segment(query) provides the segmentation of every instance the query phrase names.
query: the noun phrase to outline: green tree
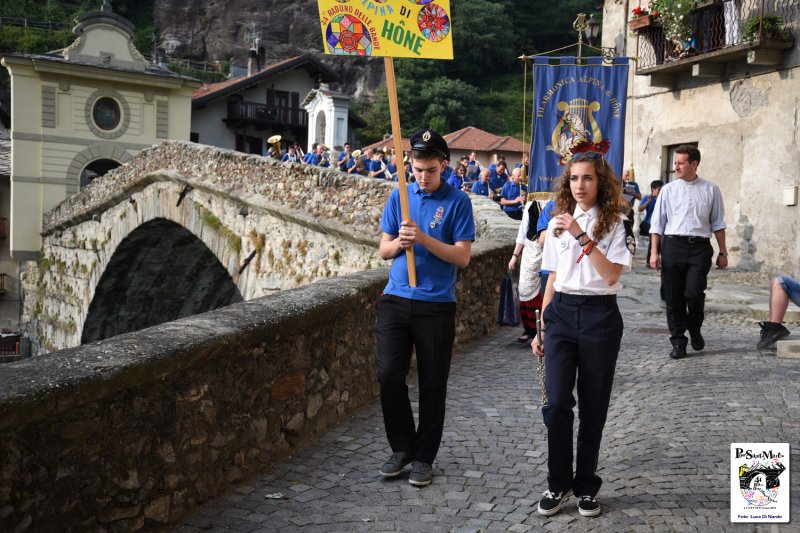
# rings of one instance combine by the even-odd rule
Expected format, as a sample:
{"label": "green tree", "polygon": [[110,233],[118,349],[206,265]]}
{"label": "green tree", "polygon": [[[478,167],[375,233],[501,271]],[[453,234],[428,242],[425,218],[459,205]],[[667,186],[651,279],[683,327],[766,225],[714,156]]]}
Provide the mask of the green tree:
{"label": "green tree", "polygon": [[469,0],[452,2],[454,60],[445,62],[446,75],[480,85],[480,80],[488,75],[505,71],[513,61],[514,45],[516,30],[509,8],[510,1]]}
{"label": "green tree", "polygon": [[[510,11],[515,24],[512,31],[514,51],[518,56],[522,53],[531,54],[540,53],[570,45],[577,42],[578,37],[572,25],[578,13],[589,14],[595,12],[594,0],[562,0],[555,2],[548,0],[511,0]],[[577,49],[567,49],[559,55],[576,54]]]}
{"label": "green tree", "polygon": [[358,109],[356,111],[366,122],[367,126],[358,130],[359,137],[365,140],[365,144],[370,144],[378,140],[382,139],[384,134],[391,132],[391,123],[387,89],[386,85],[382,85],[376,90],[375,102]]}
{"label": "green tree", "polygon": [[[439,77],[421,86],[420,97],[424,105],[421,116],[417,115],[421,121],[415,124],[412,117],[412,126],[421,127],[429,127],[440,132],[450,132],[475,122],[475,107],[477,88],[465,82],[444,77]],[[414,111],[410,110],[406,113],[411,116]]]}

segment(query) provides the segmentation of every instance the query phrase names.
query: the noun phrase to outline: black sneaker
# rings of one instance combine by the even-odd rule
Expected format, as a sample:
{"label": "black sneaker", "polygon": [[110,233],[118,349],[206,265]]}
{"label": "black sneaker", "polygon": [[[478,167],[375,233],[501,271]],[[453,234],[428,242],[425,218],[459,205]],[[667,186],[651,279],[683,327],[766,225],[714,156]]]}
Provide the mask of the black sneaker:
{"label": "black sneaker", "polygon": [[674,345],[672,350],[669,356],[674,359],[679,359],[684,357],[687,355],[686,351],[686,347],[682,345]]}
{"label": "black sneaker", "polygon": [[409,454],[405,452],[394,452],[380,470],[381,475],[385,477],[394,477],[400,474],[403,470],[405,466],[411,462]]}
{"label": "black sneaker", "polygon": [[788,329],[780,323],[770,322],[759,322],[761,329],[760,335],[761,337],[757,345],[757,349],[763,349],[788,336],[790,333]]}
{"label": "black sneaker", "polygon": [[696,333],[689,332],[690,338],[690,343],[693,350],[698,351],[702,350],[705,346],[705,342],[703,337],[700,331],[694,332]]}
{"label": "black sneaker", "polygon": [[594,497],[586,495],[580,497],[577,505],[580,514],[583,516],[591,517],[599,515],[601,512],[601,508],[598,500]]}
{"label": "black sneaker", "polygon": [[543,497],[539,500],[537,512],[541,515],[546,516],[551,516],[559,512],[564,501],[571,495],[572,491],[569,489],[565,491],[554,493],[548,490],[544,492]]}
{"label": "black sneaker", "polygon": [[432,468],[431,464],[418,461],[414,461],[412,464],[412,470],[409,479],[409,483],[413,485],[422,487],[430,484],[432,480]]}

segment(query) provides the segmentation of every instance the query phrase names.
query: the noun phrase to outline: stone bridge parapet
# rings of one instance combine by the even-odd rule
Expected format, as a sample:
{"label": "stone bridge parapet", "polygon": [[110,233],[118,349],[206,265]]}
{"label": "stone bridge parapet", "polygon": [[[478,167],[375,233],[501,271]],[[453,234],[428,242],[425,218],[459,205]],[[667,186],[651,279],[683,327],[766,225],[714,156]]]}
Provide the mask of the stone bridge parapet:
{"label": "stone bridge parapet", "polygon": [[[378,268],[319,282],[134,332],[5,365],[0,375],[0,531],[53,531],[57,530],[130,531],[169,528],[196,507],[269,466],[354,412],[377,395],[375,364],[375,302],[386,283],[389,269]],[[458,272],[457,346],[488,333],[495,325],[499,283],[507,265],[513,233],[508,232],[500,239],[475,243],[471,264]]]}

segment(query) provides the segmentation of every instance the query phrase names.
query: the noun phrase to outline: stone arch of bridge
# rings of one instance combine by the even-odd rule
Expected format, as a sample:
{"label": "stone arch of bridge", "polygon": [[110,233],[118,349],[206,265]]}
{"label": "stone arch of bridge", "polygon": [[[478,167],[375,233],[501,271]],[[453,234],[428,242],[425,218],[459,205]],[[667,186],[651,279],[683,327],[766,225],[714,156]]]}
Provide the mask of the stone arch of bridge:
{"label": "stone arch of bridge", "polygon": [[220,308],[244,300],[228,272],[207,246],[190,231],[175,222],[162,218],[156,218],[139,226],[120,243],[107,265],[97,285],[84,322],[81,343],[86,343],[145,328],[166,322]]}
{"label": "stone arch of bridge", "polygon": [[239,287],[239,249],[232,245],[234,232],[228,227],[236,221],[227,219],[225,213],[238,213],[238,205],[216,201],[209,194],[190,190],[184,181],[169,179],[155,181],[138,192],[134,192],[104,211],[94,232],[109,236],[101,247],[96,272],[89,281],[89,300],[85,301],[78,333],[82,344],[226,306],[244,299]]}

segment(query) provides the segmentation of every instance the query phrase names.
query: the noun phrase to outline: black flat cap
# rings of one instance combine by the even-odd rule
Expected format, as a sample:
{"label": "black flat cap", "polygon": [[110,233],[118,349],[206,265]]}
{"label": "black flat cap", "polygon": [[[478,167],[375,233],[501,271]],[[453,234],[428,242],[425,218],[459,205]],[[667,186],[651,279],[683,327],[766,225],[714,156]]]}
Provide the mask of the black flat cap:
{"label": "black flat cap", "polygon": [[410,143],[412,150],[417,150],[437,155],[449,160],[450,158],[450,152],[446,142],[441,135],[431,130],[418,130],[410,137]]}

